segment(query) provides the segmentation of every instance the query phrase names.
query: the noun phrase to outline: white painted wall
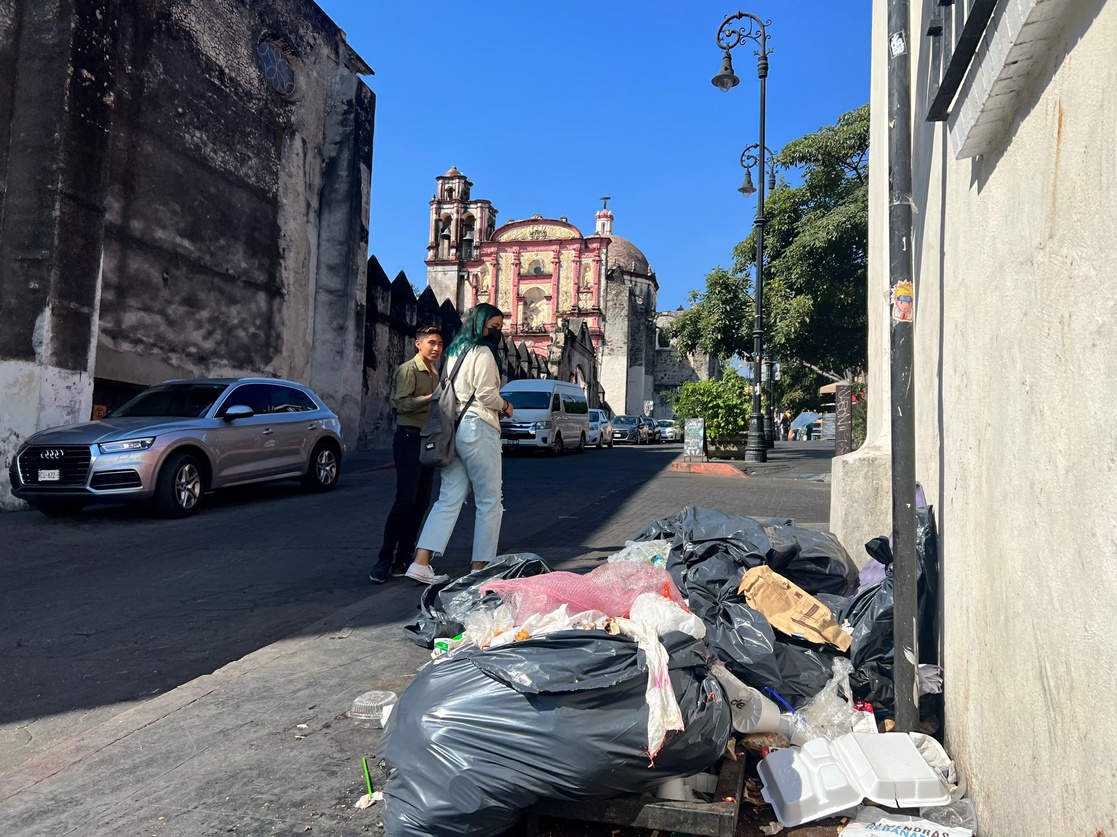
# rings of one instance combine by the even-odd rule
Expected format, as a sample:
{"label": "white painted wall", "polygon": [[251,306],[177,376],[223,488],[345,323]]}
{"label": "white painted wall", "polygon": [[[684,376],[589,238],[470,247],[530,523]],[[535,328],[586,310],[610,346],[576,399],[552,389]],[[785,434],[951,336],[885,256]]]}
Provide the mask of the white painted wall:
{"label": "white painted wall", "polygon": [[[917,475],[937,509],[943,570],[943,652],[947,747],[967,775],[983,835],[1117,834],[1117,631],[1117,435],[1111,426],[1108,370],[1117,347],[1117,304],[1107,282],[1117,261],[1117,6],[1098,0],[1008,0],[1000,5],[987,44],[1018,15],[1042,15],[1043,36],[1027,50],[1032,65],[997,115],[958,144],[950,141],[959,126],[924,122],[935,64],[923,20],[913,19],[914,200]],[[870,354],[888,327],[880,280],[887,267],[886,207],[876,189],[871,206]],[[880,186],[886,107],[884,0],[876,0],[873,91],[874,186]],[[858,484],[857,477],[881,481],[887,472],[848,464],[836,466],[832,504],[853,514],[866,497],[887,498],[887,486]],[[869,375],[870,439],[876,444],[887,438],[877,423],[886,418],[887,375]],[[980,140],[982,156],[956,159],[956,150],[969,154]],[[1005,67],[977,66],[994,81]],[[849,524],[838,534],[852,551]],[[916,18],[932,6],[911,5]]]}
{"label": "white painted wall", "polygon": [[27,361],[0,360],[0,441],[0,509],[10,510],[27,506],[11,495],[8,467],[20,444],[29,436],[43,429],[88,420],[92,407],[92,379],[88,373],[62,369]]}

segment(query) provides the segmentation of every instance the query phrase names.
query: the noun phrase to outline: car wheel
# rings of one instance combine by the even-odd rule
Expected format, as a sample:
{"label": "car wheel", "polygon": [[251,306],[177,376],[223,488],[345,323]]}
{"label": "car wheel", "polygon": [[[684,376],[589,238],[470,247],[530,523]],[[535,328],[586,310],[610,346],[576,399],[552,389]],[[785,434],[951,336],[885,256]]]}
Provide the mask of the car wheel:
{"label": "car wheel", "polygon": [[[595,447],[597,450],[601,450],[603,446],[604,440],[604,432],[598,435]],[[611,448],[611,442],[610,445]]]}
{"label": "car wheel", "polygon": [[309,491],[320,492],[329,491],[336,487],[340,474],[340,467],[338,458],[335,448],[328,441],[322,440],[314,446],[309,460],[307,473],[303,480],[304,485]]}
{"label": "car wheel", "polygon": [[60,517],[76,515],[81,512],[85,504],[80,501],[49,501],[35,504],[36,508],[43,514],[49,517]]}
{"label": "car wheel", "polygon": [[553,437],[550,449],[550,453],[557,456],[563,453],[564,447],[561,434],[556,432]]}
{"label": "car wheel", "polygon": [[157,480],[155,492],[155,504],[158,515],[165,518],[183,518],[196,513],[204,490],[202,472],[198,461],[192,454],[177,454],[170,457],[161,470]]}
{"label": "car wheel", "polygon": [[611,436],[607,444],[608,449],[613,449],[614,443],[614,442]]}
{"label": "car wheel", "polygon": [[579,442],[576,449],[576,453],[580,454],[584,453],[587,445],[586,435],[582,433],[579,438]]}

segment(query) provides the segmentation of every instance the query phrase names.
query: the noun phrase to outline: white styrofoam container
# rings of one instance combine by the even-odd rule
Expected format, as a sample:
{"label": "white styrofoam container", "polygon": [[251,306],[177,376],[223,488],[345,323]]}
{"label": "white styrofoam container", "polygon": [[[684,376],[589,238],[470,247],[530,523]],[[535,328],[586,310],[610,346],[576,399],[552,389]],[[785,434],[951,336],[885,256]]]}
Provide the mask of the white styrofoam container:
{"label": "white styrofoam container", "polygon": [[777,750],[759,763],[758,771],[763,784],[762,795],[773,807],[780,823],[788,828],[837,813],[857,804],[865,797],[887,807],[912,807],[946,804],[951,797],[933,769],[926,762],[909,736],[903,733],[849,733],[832,742],[822,739],[809,740],[802,747]]}

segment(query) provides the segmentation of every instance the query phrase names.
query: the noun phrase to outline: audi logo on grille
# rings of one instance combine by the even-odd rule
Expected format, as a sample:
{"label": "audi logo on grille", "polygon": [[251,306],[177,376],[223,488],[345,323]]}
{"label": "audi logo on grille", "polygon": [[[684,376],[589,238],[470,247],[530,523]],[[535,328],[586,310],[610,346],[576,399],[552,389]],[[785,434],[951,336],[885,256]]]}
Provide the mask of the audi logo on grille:
{"label": "audi logo on grille", "polygon": [[47,449],[41,452],[40,457],[41,459],[50,460],[55,460],[63,458],[65,453],[63,449]]}

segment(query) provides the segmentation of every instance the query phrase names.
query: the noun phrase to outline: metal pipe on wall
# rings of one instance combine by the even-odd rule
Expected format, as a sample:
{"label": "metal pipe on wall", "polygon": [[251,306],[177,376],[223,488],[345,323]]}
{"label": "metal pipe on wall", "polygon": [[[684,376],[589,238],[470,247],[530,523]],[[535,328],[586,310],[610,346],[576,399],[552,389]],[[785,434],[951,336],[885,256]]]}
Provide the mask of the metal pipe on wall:
{"label": "metal pipe on wall", "polygon": [[919,720],[916,670],[919,656],[917,640],[917,596],[915,434],[913,376],[915,303],[912,246],[912,196],[910,45],[910,16],[908,0],[888,0],[889,220],[890,320],[892,523],[894,602],[893,616],[895,720],[899,731],[916,731]]}

